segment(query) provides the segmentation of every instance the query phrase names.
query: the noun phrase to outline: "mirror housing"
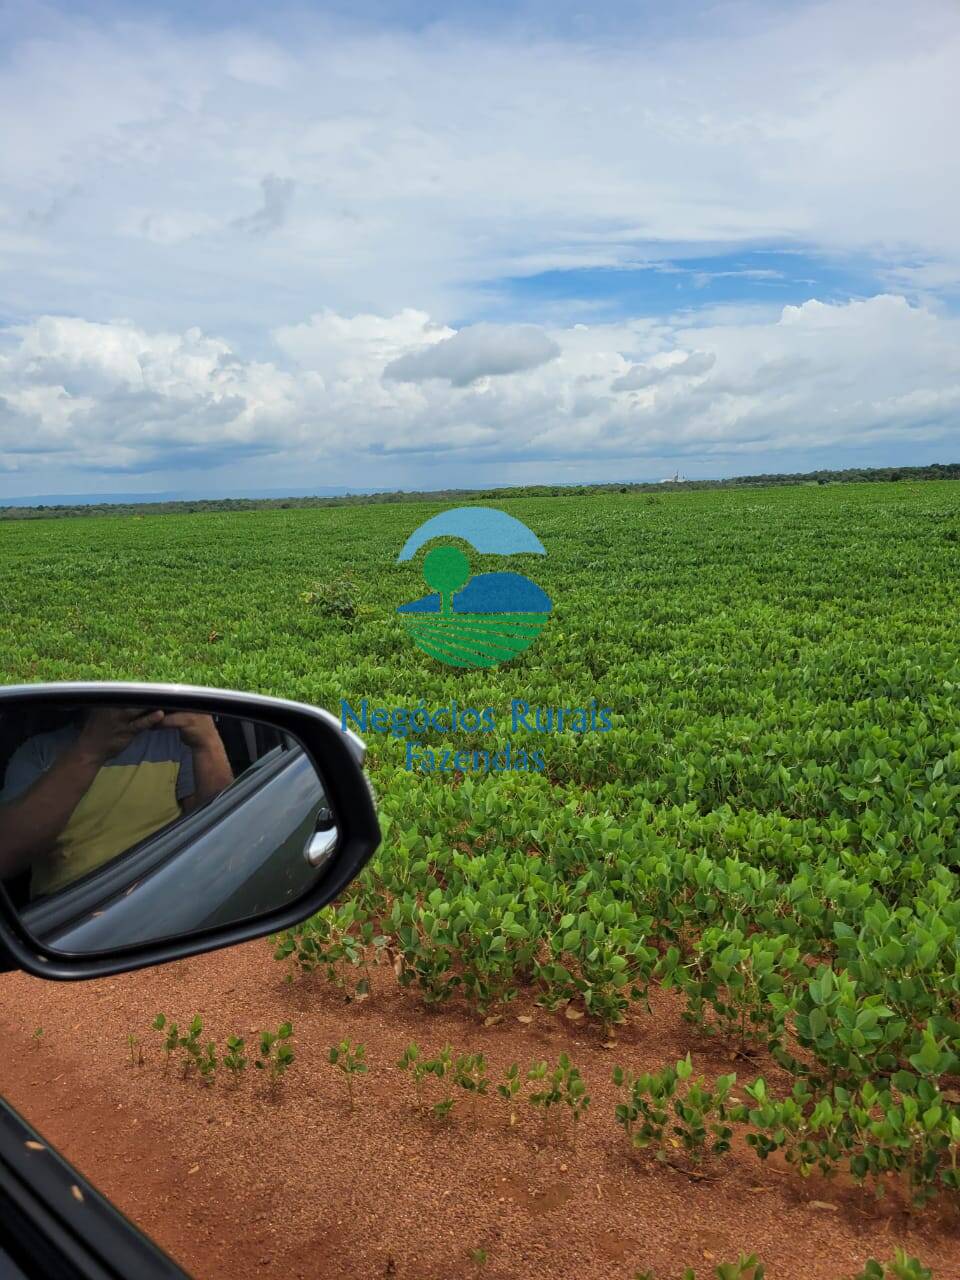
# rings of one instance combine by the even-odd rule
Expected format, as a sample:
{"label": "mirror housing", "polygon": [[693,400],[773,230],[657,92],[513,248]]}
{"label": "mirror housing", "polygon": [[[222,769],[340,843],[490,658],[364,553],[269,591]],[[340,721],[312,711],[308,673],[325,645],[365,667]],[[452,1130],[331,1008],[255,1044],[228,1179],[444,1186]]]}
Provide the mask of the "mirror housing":
{"label": "mirror housing", "polygon": [[[305,704],[253,694],[184,685],[114,682],[68,682],[0,687],[0,717],[16,717],[66,704],[81,709],[160,707],[269,725],[295,740],[321,781],[326,803],[317,814],[316,831],[304,852],[305,863],[316,872],[310,887],[300,897],[234,921],[161,937],[81,952],[54,949],[29,929],[30,912],[19,912],[5,889],[0,884],[0,971],[20,968],[38,977],[61,980],[101,977],[175,960],[277,932],[297,924],[334,900],[369,860],[381,841],[373,793],[362,767],[365,749],[362,739],[340,725],[329,712]],[[43,906],[32,914],[42,918]],[[211,811],[227,793],[211,804]]]}

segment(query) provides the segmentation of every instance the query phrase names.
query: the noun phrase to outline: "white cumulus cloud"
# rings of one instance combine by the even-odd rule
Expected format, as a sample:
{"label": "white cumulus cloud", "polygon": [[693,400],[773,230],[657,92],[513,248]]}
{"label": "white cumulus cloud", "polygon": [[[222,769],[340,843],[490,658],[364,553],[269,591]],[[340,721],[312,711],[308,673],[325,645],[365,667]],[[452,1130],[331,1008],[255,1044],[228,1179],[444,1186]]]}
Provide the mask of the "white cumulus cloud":
{"label": "white cumulus cloud", "polygon": [[479,323],[460,330],[451,336],[400,357],[388,364],[384,372],[385,378],[403,382],[420,382],[432,379],[443,379],[458,387],[465,387],[485,377],[510,375],[535,368],[557,357],[560,353],[560,346],[535,325],[502,325]]}
{"label": "white cumulus cloud", "polygon": [[[810,301],[768,317],[713,311],[706,324],[642,320],[561,328],[537,336],[556,356],[491,375],[490,346],[468,346],[457,355],[457,337],[471,338],[473,326],[454,332],[413,308],[388,316],[324,313],[275,333],[276,361],[246,361],[225,341],[192,328],[182,333],[53,317],[0,331],[0,466],[8,471],[41,465],[148,473],[192,466],[208,470],[250,455],[297,467],[306,477],[331,472],[383,484],[406,458],[421,467],[442,456],[494,475],[530,463],[542,475],[581,465],[643,474],[647,459],[713,459],[884,443],[940,445],[954,455],[960,438],[960,319],[890,294],[844,304]],[[440,356],[439,365],[418,367],[418,382],[384,376],[413,351],[418,361]]]}
{"label": "white cumulus cloud", "polygon": [[655,359],[648,363],[635,365],[624,375],[613,382],[613,389],[622,391],[643,389],[673,377],[693,377],[707,372],[715,365],[716,358],[713,353],[704,351],[670,353],[665,359]]}

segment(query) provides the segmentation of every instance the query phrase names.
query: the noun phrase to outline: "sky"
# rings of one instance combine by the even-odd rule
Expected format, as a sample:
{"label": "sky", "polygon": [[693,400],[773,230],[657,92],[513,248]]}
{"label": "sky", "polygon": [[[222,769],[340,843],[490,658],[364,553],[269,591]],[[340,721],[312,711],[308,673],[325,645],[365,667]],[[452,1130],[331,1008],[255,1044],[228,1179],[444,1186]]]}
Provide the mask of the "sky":
{"label": "sky", "polygon": [[954,122],[960,117],[960,10],[953,0],[914,0],[909,13],[887,0],[804,3],[581,3],[343,0],[327,5],[72,0],[69,6],[0,1],[0,500],[41,493],[226,492],[317,486],[416,488],[656,479],[960,461],[960,178]]}

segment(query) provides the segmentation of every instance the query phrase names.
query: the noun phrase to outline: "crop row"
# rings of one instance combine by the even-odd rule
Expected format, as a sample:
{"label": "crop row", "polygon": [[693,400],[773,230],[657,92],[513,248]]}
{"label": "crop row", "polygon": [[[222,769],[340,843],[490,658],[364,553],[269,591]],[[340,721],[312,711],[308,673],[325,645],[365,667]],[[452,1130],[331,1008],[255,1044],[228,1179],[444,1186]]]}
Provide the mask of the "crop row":
{"label": "crop row", "polygon": [[[245,1038],[237,1035],[228,1036],[224,1047],[219,1050],[216,1042],[203,1038],[203,1023],[200,1015],[196,1015],[184,1028],[161,1012],[151,1024],[152,1029],[161,1035],[165,1071],[169,1068],[172,1056],[178,1053],[182,1078],[195,1075],[206,1085],[212,1084],[218,1069],[223,1066],[236,1086],[249,1061]],[[296,1058],[290,1041],[293,1033],[292,1024],[286,1021],[275,1032],[268,1030],[260,1031],[254,1043],[257,1055],[252,1063],[256,1069],[265,1072],[273,1089],[277,1088]],[[142,1065],[142,1045],[138,1037],[132,1035],[127,1037],[132,1064]]]}
{"label": "crop row", "polygon": [[[818,1096],[801,1077],[786,1098],[773,1097],[762,1075],[741,1087],[748,1101],[734,1095],[736,1074],[723,1075],[711,1084],[694,1077],[690,1054],[672,1066],[637,1075],[616,1066],[611,1078],[622,1094],[614,1113],[631,1150],[652,1149],[659,1160],[668,1161],[677,1147],[694,1163],[729,1152],[737,1130],[761,1160],[778,1151],[804,1176],[816,1169],[829,1176],[845,1167],[859,1184],[871,1182],[879,1196],[890,1179],[904,1179],[916,1204],[924,1204],[940,1192],[960,1193],[960,1111],[928,1076],[894,1076],[890,1086],[879,1088],[866,1079],[855,1090],[838,1085]],[[509,1127],[517,1122],[517,1105],[525,1100],[542,1114],[544,1138],[561,1134],[560,1115],[568,1115],[572,1142],[592,1102],[580,1070],[563,1053],[554,1067],[540,1059],[523,1072],[514,1061],[496,1084],[489,1075],[486,1057],[480,1052],[454,1054],[449,1044],[429,1055],[412,1042],[395,1065],[412,1077],[416,1110],[439,1120],[450,1116],[458,1093],[469,1100],[471,1117],[476,1120],[479,1101],[494,1093],[506,1103]],[[214,1041],[205,1040],[199,1014],[184,1029],[160,1013],[151,1025],[161,1035],[165,1070],[174,1052],[179,1054],[183,1077],[195,1074],[208,1085],[221,1065],[237,1083],[248,1062],[243,1037],[229,1036],[220,1054]],[[275,1090],[294,1060],[291,1023],[259,1034],[255,1067],[266,1072]],[[328,1061],[345,1078],[351,1112],[355,1105],[354,1078],[368,1072],[366,1046],[345,1040],[329,1048]],[[431,1082],[441,1095],[429,1102],[426,1088]],[[133,1060],[135,1036],[129,1042]]]}
{"label": "crop row", "polygon": [[[440,884],[427,861],[411,864],[405,886],[388,906],[381,892],[359,893],[341,907],[327,910],[274,939],[274,955],[305,974],[319,970],[335,983],[348,986],[351,965],[363,971],[354,993],[370,991],[369,954],[389,954],[399,982],[432,1007],[459,995],[484,1016],[530,988],[544,1007],[579,1009],[607,1027],[623,1020],[633,1003],[643,1003],[653,981],[682,991],[690,1024],[739,1042],[766,1045],[784,1066],[818,1084],[852,1083],[896,1072],[909,1089],[908,1076],[939,1079],[960,1070],[960,898],[952,896],[952,874],[943,869],[923,886],[910,906],[894,907],[835,865],[803,866],[786,882],[739,858],[641,853],[631,860],[619,830],[592,835],[611,850],[599,877],[594,854],[584,855],[580,875],[555,881],[538,853],[509,864],[495,882],[485,854],[451,853]],[[409,882],[415,877],[433,885],[414,893]]]}

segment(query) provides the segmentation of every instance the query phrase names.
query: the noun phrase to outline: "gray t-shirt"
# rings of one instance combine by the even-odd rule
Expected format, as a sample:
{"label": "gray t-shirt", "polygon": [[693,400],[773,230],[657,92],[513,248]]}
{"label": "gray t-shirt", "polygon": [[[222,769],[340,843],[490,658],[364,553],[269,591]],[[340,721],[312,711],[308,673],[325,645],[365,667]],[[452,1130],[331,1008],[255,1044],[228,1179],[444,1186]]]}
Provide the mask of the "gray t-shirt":
{"label": "gray t-shirt", "polygon": [[[142,764],[172,762],[177,764],[178,772],[175,792],[178,802],[194,793],[195,788],[192,750],[184,743],[178,729],[160,727],[140,732],[119,754],[104,763],[104,767],[138,766]],[[76,740],[80,731],[76,725],[39,734],[29,739],[15,751],[8,764],[0,797],[0,804],[14,799],[32,785],[53,763],[62,751]]]}

